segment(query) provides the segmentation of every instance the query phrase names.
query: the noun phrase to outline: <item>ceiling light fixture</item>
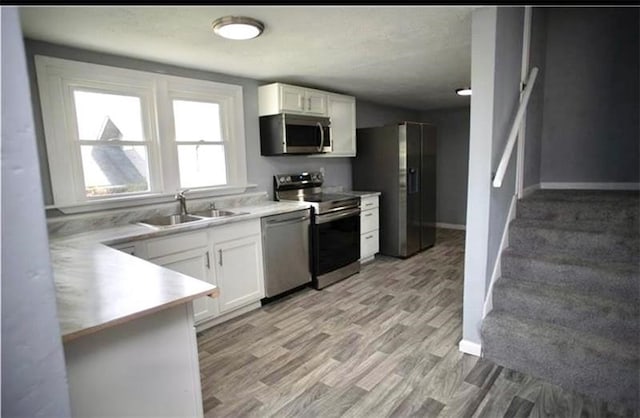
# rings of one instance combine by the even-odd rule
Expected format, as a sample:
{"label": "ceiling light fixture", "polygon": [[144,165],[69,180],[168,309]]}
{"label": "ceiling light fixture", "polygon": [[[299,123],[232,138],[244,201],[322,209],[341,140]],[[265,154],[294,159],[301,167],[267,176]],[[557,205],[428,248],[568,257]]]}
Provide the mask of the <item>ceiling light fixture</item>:
{"label": "ceiling light fixture", "polygon": [[215,20],[212,24],[214,32],[218,35],[228,39],[239,40],[246,40],[254,38],[260,35],[264,29],[264,24],[258,20],[247,17],[237,16],[226,16]]}
{"label": "ceiling light fixture", "polygon": [[460,88],[455,90],[456,94],[460,95],[461,96],[470,96],[472,95],[472,91],[470,87],[466,87],[464,88]]}

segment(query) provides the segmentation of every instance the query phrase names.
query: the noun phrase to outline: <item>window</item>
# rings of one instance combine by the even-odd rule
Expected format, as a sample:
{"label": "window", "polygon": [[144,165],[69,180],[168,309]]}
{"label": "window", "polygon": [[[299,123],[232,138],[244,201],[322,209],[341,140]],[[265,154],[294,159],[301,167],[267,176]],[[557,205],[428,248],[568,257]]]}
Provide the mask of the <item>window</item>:
{"label": "window", "polygon": [[85,197],[107,196],[115,194],[150,191],[147,137],[144,133],[140,97],[73,89],[73,97],[78,143],[80,147],[84,181]]}
{"label": "window", "polygon": [[59,59],[36,55],[36,69],[55,207],[74,207],[144,199],[173,195],[177,189],[189,188],[210,195],[244,189],[246,185],[246,168],[242,88],[238,86]]}
{"label": "window", "polygon": [[219,107],[217,103],[198,102],[183,100],[173,100],[173,110],[175,129],[175,139],[177,143],[178,157],[180,172],[180,182],[182,187],[195,187],[226,184],[226,171],[224,143],[221,128]]}

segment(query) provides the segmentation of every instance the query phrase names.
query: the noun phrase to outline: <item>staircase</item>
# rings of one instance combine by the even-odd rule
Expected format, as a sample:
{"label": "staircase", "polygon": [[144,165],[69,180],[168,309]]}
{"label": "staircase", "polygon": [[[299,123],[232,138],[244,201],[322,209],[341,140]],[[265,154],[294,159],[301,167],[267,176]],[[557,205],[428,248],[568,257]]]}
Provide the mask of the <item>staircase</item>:
{"label": "staircase", "polygon": [[483,356],[497,363],[590,396],[619,403],[634,409],[639,408],[640,348],[640,234],[639,223],[640,201],[638,192],[558,190],[539,190],[518,202],[517,217],[509,226],[509,247],[503,252],[501,262],[502,277],[495,282],[493,293],[493,309],[484,320],[482,328]]}

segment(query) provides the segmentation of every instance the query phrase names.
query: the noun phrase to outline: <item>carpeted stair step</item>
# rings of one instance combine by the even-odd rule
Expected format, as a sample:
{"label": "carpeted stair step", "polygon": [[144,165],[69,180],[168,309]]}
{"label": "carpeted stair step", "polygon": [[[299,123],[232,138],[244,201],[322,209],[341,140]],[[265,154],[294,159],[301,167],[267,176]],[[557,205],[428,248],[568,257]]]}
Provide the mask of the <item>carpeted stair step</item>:
{"label": "carpeted stair step", "polygon": [[608,339],[568,328],[511,316],[499,310],[494,310],[484,319],[482,327],[482,338],[483,356],[506,367],[524,372],[570,389],[595,397],[621,403],[633,409],[638,408],[639,377],[638,347],[624,341]]}
{"label": "carpeted stair step", "polygon": [[640,304],[640,266],[636,263],[608,263],[598,260],[587,260],[572,258],[553,253],[547,253],[543,252],[536,255],[529,252],[522,252],[510,247],[502,251],[501,270],[503,276],[533,281],[543,285],[554,285],[569,290],[598,294],[608,298],[618,298],[624,303],[631,303]]}
{"label": "carpeted stair step", "polygon": [[599,194],[600,200],[592,199],[576,199],[574,195],[566,196],[560,193],[545,200],[537,195],[532,198],[526,198],[517,202],[517,218],[565,222],[605,222],[609,225],[635,230],[639,229],[640,210],[638,193],[622,194],[622,197],[606,199],[607,195],[611,198],[611,194]]}
{"label": "carpeted stair step", "polygon": [[509,224],[509,243],[511,247],[520,252],[526,252],[536,254],[542,254],[552,252],[578,259],[597,260],[607,262],[615,262],[636,263],[640,262],[640,237],[637,231],[613,227],[599,223],[589,223],[571,224],[563,222],[522,219],[517,218]]}
{"label": "carpeted stair step", "polygon": [[619,300],[608,299],[599,294],[590,294],[579,291],[568,290],[552,285],[541,285],[537,283],[515,278],[502,277],[495,283],[493,297],[493,308],[497,311],[503,311],[519,318],[530,318],[538,321],[598,335],[602,337],[632,342],[638,344],[640,337],[639,315],[640,311],[637,304],[629,303],[623,303]]}

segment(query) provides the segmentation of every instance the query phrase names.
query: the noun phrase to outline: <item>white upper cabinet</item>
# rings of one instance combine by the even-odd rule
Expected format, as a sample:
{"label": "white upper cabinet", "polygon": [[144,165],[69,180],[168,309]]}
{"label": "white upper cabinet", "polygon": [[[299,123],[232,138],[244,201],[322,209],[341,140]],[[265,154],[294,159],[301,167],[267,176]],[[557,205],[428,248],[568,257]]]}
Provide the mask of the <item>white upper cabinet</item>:
{"label": "white upper cabinet", "polygon": [[331,124],[332,152],[327,153],[310,155],[310,157],[356,157],[356,102],[355,97],[280,83],[273,83],[259,87],[259,116],[265,116],[283,113],[290,113],[307,115],[328,116]]}
{"label": "white upper cabinet", "polygon": [[259,94],[259,116],[271,115],[281,113],[291,113],[308,115],[327,116],[327,92],[279,83],[273,83],[268,85],[260,86],[258,90]]}
{"label": "white upper cabinet", "polygon": [[331,124],[332,152],[324,156],[341,157],[356,157],[356,122],[355,97],[335,94],[329,94],[328,99],[328,113],[330,118]]}

